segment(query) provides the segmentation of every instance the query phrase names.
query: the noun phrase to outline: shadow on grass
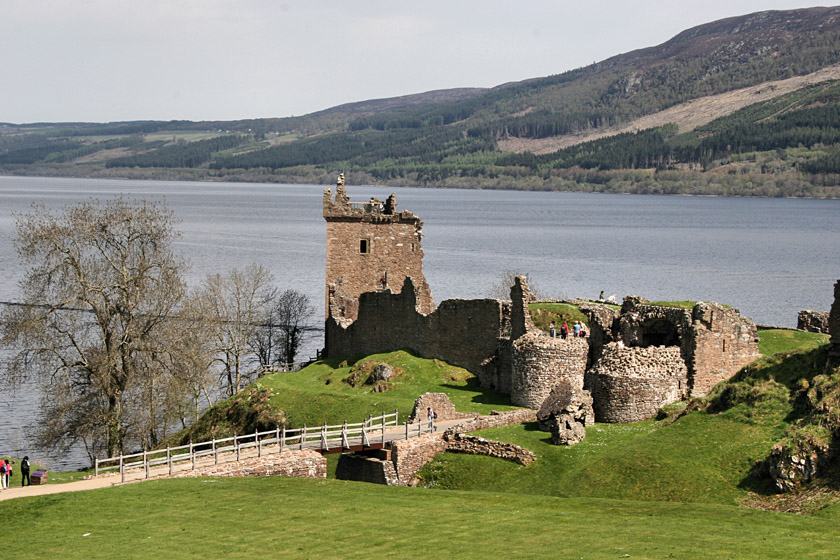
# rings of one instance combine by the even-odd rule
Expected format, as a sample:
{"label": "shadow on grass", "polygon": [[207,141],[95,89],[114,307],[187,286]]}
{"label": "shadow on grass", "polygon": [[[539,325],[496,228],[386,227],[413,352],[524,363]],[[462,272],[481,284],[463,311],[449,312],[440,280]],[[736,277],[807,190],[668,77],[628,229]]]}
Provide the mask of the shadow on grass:
{"label": "shadow on grass", "polygon": [[467,380],[466,386],[449,384],[442,384],[441,387],[454,391],[465,391],[477,393],[472,397],[471,401],[479,404],[496,405],[502,405],[511,406],[510,396],[498,392],[492,389],[481,387],[478,378],[474,377]]}
{"label": "shadow on grass", "polygon": [[738,484],[738,488],[763,496],[770,496],[778,493],[774,483],[770,477],[766,460],[762,460],[754,463],[748,473]]}

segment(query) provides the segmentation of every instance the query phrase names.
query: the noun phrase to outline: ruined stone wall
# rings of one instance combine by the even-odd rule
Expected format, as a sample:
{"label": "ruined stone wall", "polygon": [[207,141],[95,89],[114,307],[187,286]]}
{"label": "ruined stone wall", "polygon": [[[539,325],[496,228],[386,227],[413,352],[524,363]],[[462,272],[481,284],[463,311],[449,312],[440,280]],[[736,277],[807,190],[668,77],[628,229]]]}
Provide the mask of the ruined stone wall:
{"label": "ruined stone wall", "polygon": [[179,472],[162,478],[186,478],[207,476],[228,477],[281,476],[312,478],[326,478],[326,459],[319,453],[313,450],[295,450],[285,449],[279,453],[266,453],[261,457],[255,457],[244,459],[238,462],[234,461],[228,461],[215,465],[199,466],[194,470]]}
{"label": "ruined stone wall", "polygon": [[678,400],[687,394],[688,386],[687,368],[678,347],[621,347],[613,343],[604,347],[600,361],[587,374],[587,384],[592,393],[596,422],[635,422],[653,417],[661,406]]}
{"label": "ruined stone wall", "polygon": [[433,433],[414,438],[393,441],[391,450],[393,463],[397,474],[398,485],[408,485],[412,480],[417,472],[427,463],[446,450],[447,445],[443,438],[443,433]]}
{"label": "ruined stone wall", "polygon": [[670,307],[658,306],[636,303],[636,299],[629,297],[625,301],[618,321],[619,335],[626,346],[680,346],[683,352],[683,357],[687,356],[690,346],[687,340],[692,322],[692,310]]}
{"label": "ruined stone wall", "polygon": [[[443,432],[436,432],[415,438],[392,441],[391,456],[397,475],[398,485],[408,485],[420,469],[439,454],[447,450],[449,444],[444,438],[453,438],[455,433],[464,433],[491,428],[536,421],[536,412],[528,409],[518,409],[518,410],[496,413],[467,420]],[[507,457],[510,450],[504,449],[500,452]],[[467,452],[465,446],[463,452]]]}
{"label": "ruined stone wall", "polygon": [[832,305],[829,317],[830,347],[829,350],[830,365],[836,365],[840,364],[840,279],[835,283],[834,290],[834,301]]}
{"label": "ruined stone wall", "polygon": [[437,420],[440,421],[454,419],[460,419],[473,418],[479,416],[478,413],[461,413],[456,411],[454,405],[446,393],[437,393],[427,392],[416,399],[411,413],[408,420],[409,423],[415,423],[418,419],[422,421],[427,420],[427,408],[431,408],[437,415]]}
{"label": "ruined stone wall", "polygon": [[797,329],[809,332],[829,334],[829,312],[808,310],[803,310],[798,312],[797,323]]}
{"label": "ruined stone wall", "polygon": [[401,293],[394,294],[387,292],[362,294],[359,300],[358,317],[353,323],[328,320],[326,324],[326,356],[332,357],[410,349],[422,357],[441,359],[477,374],[485,369],[484,362],[496,353],[502,320],[503,304],[497,300],[446,300],[430,314],[424,315],[415,306],[415,296],[411,279],[407,279]]}
{"label": "ruined stone wall", "polygon": [[511,402],[516,405],[537,409],[549,394],[553,386],[561,380],[568,380],[575,387],[582,390],[589,349],[587,339],[570,337],[564,340],[560,338],[551,338],[538,332],[530,332],[513,341],[511,385]]}
{"label": "ruined stone wall", "polygon": [[[384,289],[380,279],[387,278],[386,288],[396,292],[400,290],[406,277],[412,277],[419,294],[416,303],[421,314],[430,312],[435,308],[431,291],[424,277],[422,267],[422,221],[415,215],[406,211],[397,214],[395,196],[390,197],[388,207],[376,200],[361,204],[351,203],[344,192],[344,185],[339,183],[334,201],[329,188],[324,192],[323,213],[327,225],[326,264],[327,317],[330,311],[329,296],[330,286],[341,291],[345,297],[357,300],[362,293]],[[355,319],[353,305],[345,306],[346,318]]]}
{"label": "ruined stone wall", "polygon": [[615,341],[614,328],[615,322],[619,316],[619,310],[615,309],[606,305],[587,302],[579,304],[580,311],[586,315],[588,319],[589,333],[588,338],[590,346],[589,355],[589,364],[594,364],[599,359],[603,347],[607,344]]}
{"label": "ruined stone wall", "polygon": [[467,433],[480,430],[517,424],[537,421],[536,411],[531,409],[515,409],[517,410],[501,412],[493,411],[490,415],[482,416],[462,422],[448,429],[447,432],[458,432]]}
{"label": "ruined stone wall", "polygon": [[456,432],[444,434],[444,439],[447,443],[447,451],[451,452],[489,456],[515,462],[524,466],[531,464],[536,458],[532,452],[515,444],[489,440],[476,436],[467,435]]}
{"label": "ruined stone wall", "polygon": [[691,396],[706,396],[715,384],[732,376],[742,367],[759,357],[757,329],[754,323],[749,319],[740,315],[736,309],[728,308],[716,303],[698,303],[692,310],[692,326],[689,341],[691,345],[687,361],[689,365],[691,377]]}

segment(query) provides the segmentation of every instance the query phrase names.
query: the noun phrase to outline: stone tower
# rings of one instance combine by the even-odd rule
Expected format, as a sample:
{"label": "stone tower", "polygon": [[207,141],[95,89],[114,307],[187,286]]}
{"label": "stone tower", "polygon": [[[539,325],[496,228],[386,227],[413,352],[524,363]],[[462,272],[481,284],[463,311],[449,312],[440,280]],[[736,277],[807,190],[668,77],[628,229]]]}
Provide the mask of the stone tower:
{"label": "stone tower", "polygon": [[396,194],[391,194],[384,203],[373,197],[367,202],[351,202],[345,191],[344,174],[338,177],[334,199],[330,189],[325,189],[323,200],[323,214],[327,223],[325,317],[343,321],[352,321],[357,318],[359,297],[364,293],[389,290],[399,294],[406,278],[412,278],[418,311],[427,314],[434,310],[435,304],[422,270],[422,220],[408,211],[396,212]]}

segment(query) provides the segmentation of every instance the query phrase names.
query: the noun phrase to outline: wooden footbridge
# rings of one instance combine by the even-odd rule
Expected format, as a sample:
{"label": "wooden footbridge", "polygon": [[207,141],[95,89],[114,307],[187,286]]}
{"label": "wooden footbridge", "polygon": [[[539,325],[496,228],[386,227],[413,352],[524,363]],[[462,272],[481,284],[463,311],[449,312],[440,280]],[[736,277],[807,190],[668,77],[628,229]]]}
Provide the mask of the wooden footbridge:
{"label": "wooden footbridge", "polygon": [[119,474],[122,482],[139,479],[171,475],[198,467],[262,456],[271,453],[279,453],[286,449],[310,449],[324,454],[348,452],[383,448],[393,440],[413,438],[436,430],[433,420],[399,424],[399,415],[396,409],[393,413],[369,418],[360,423],[328,425],[310,428],[305,425],[299,429],[277,428],[273,430],[212,440],[174,447],[95,460],[95,476]]}

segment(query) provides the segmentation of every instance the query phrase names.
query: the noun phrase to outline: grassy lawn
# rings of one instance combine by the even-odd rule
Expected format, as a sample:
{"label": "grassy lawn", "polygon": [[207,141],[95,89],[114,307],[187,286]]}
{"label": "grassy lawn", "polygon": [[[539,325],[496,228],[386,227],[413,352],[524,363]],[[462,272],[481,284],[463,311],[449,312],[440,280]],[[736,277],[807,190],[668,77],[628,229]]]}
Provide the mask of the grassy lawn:
{"label": "grassy lawn", "polygon": [[735,505],[746,497],[749,490],[764,490],[761,483],[752,480],[750,472],[754,464],[765,457],[783,431],[779,422],[749,423],[731,419],[723,415],[714,416],[703,413],[692,413],[669,425],[661,422],[649,421],[631,424],[600,424],[587,428],[587,438],[573,447],[551,445],[549,433],[538,431],[535,423],[480,431],[480,435],[485,438],[515,443],[534,452],[538,460],[527,467],[485,457],[448,453],[440,456],[419,473],[428,487],[464,490],[481,490],[564,497],[590,497],[660,501],[705,502]]}
{"label": "grassy lawn", "polygon": [[549,325],[551,321],[555,322],[558,335],[559,336],[560,327],[564,321],[567,322],[570,332],[575,321],[581,321],[588,326],[588,317],[582,313],[576,305],[561,303],[542,303],[538,302],[529,304],[529,308],[534,325],[546,332],[549,332]]}
{"label": "grassy lawn", "polygon": [[445,492],[433,490],[376,486],[362,483],[265,477],[249,479],[209,479],[154,481],[101,490],[12,500],[3,504],[4,521],[0,544],[6,557],[111,559],[117,553],[120,558],[243,558],[266,557],[299,558],[428,558],[431,550],[439,558],[485,558],[492,556],[519,558],[832,558],[840,547],[837,509],[830,509],[811,517],[750,510],[716,504],[658,503],[586,498],[564,498],[491,492]]}
{"label": "grassy lawn", "polygon": [[829,335],[824,334],[781,329],[758,330],[759,342],[759,350],[762,355],[769,356],[782,352],[801,351],[811,350],[829,342]]}

